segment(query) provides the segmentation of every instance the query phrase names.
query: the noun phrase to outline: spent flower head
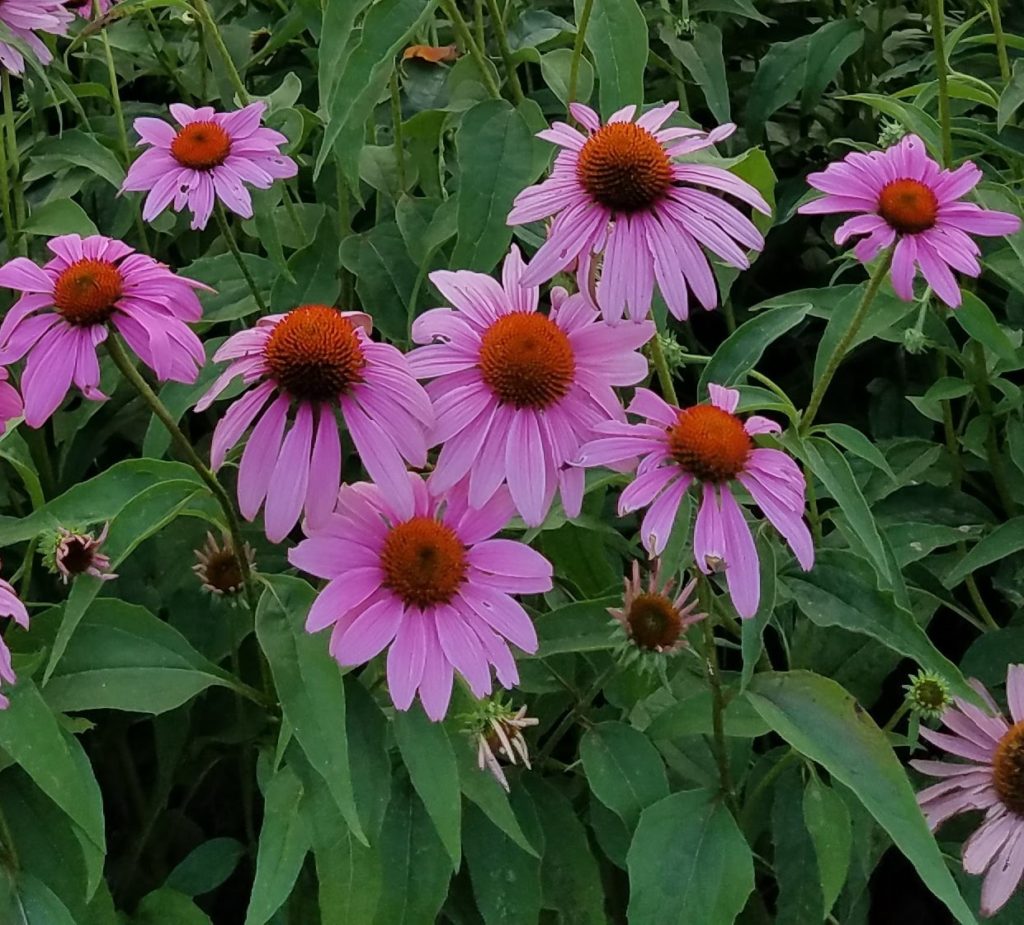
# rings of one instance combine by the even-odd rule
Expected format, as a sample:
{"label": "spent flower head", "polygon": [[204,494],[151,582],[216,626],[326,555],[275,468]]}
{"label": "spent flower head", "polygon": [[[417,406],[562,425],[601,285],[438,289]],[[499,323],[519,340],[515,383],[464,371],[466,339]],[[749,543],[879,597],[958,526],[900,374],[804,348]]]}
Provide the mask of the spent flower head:
{"label": "spent flower head", "polygon": [[110,571],[111,559],[101,551],[109,531],[109,522],[103,526],[98,536],[82,528],[59,527],[44,548],[43,556],[45,564],[67,584],[78,575],[88,575],[106,581],[114,579],[118,576]]}
{"label": "spent flower head", "polygon": [[523,736],[523,730],[538,724],[538,719],[526,715],[528,707],[522,706],[514,711],[510,702],[501,696],[477,701],[474,711],[461,717],[463,727],[476,743],[479,770],[488,770],[507,793],[510,788],[501,763],[517,765],[521,762],[527,769],[531,768],[527,743]]}
{"label": "spent flower head", "polygon": [[[205,545],[194,553],[198,562],[191,567],[199,579],[204,590],[212,594],[234,600],[244,587],[243,578],[231,539],[227,534],[222,534],[222,541],[218,542],[212,533],[208,531]],[[249,543],[243,543],[243,551],[251,570],[255,565],[255,552]]]}

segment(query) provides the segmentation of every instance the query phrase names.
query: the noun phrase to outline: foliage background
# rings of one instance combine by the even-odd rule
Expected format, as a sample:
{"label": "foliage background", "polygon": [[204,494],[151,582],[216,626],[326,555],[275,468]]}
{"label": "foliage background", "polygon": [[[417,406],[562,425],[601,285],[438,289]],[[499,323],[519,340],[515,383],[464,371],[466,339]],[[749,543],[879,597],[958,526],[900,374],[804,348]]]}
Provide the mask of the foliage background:
{"label": "foliage background", "polygon": [[[941,673],[961,692],[969,675],[998,690],[1008,662],[1024,660],[1024,428],[1020,371],[1024,364],[1024,234],[985,248],[985,274],[955,314],[881,295],[809,438],[788,442],[813,481],[819,542],[816,569],[804,575],[770,535],[761,536],[763,607],[736,638],[721,637],[726,739],[739,804],[735,816],[718,797],[710,694],[697,657],[674,660],[668,682],[617,665],[604,608],[618,604],[628,560],[638,553],[633,522],[615,519],[611,479],[591,482],[582,517],[569,524],[557,512],[528,538],[556,564],[557,590],[531,603],[543,647],[522,665],[522,700],[536,717],[534,773],[511,772],[511,797],[475,767],[475,748],[454,714],[443,726],[389,709],[378,664],[341,676],[322,639],[301,629],[314,588],[288,571],[283,552],[249,529],[266,588],[256,615],[202,595],[189,566],[219,511],[133,392],[104,365],[105,403],[73,402],[44,431],[13,430],[0,439],[0,548],[34,614],[31,633],[7,632],[21,680],[0,720],[1,921],[38,925],[262,923],[649,923],[971,921],[979,887],[958,871],[963,825],[949,824],[935,843],[917,812],[905,759],[916,743],[915,723],[899,717],[905,678],[918,665]],[[257,0],[211,4],[221,43],[186,0],[124,0],[102,24],[79,29],[54,66],[11,82],[17,175],[29,206],[20,227],[34,256],[47,236],[72,231],[119,236],[218,290],[204,300],[207,352],[259,310],[217,228],[191,234],[186,218],[167,213],[142,232],[138,196],[117,196],[131,150],[119,116],[160,115],[176,99],[233,109],[241,101],[221,53],[225,50],[303,167],[297,180],[256,195],[256,217],[237,224],[248,270],[273,311],[312,301],[369,310],[384,337],[406,347],[411,318],[440,302],[426,276],[434,268],[494,270],[514,236],[504,220],[514,196],[546,170],[551,150],[532,135],[564,112],[578,50],[577,96],[608,114],[623,104],[678,99],[693,125],[736,120],[740,132],[720,149],[728,165],[775,203],[764,253],[743,277],[719,267],[725,308],[672,329],[689,352],[712,359],[678,369],[680,393],[695,400],[710,380],[742,386],[744,404],[786,416],[788,407],[751,372],[756,366],[801,407],[865,285],[865,272],[831,245],[832,222],[794,216],[809,173],[852,148],[870,149],[890,122],[918,132],[935,153],[941,146],[931,16],[921,3],[781,0],[594,0],[585,35],[576,33],[586,3],[507,0]],[[1024,166],[1024,10],[1007,4],[1001,45],[993,32],[998,0],[955,2],[946,9],[954,153],[986,167],[981,202],[1017,213]],[[35,557],[37,537],[57,525],[109,522],[116,584],[80,577],[66,594]],[[211,365],[195,386],[168,385],[160,394],[205,456],[216,413],[185,414],[214,376]],[[453,44],[461,54],[451,63],[401,58],[406,46]],[[684,521],[666,557],[673,570],[688,564]],[[543,229],[523,228],[513,238],[530,251]],[[1018,898],[995,921],[1024,921]]]}

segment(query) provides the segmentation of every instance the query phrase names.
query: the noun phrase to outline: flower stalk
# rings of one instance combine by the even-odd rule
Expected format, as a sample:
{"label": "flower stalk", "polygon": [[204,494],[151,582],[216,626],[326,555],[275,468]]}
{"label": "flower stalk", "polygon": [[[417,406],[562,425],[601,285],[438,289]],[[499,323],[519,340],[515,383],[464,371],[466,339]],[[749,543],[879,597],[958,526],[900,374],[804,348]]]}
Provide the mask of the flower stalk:
{"label": "flower stalk", "polygon": [[268,307],[257,285],[246,264],[242,253],[230,225],[222,205],[219,200],[215,204],[214,215],[222,236],[225,241],[249,288],[262,315],[270,313]]}
{"label": "flower stalk", "polygon": [[802,417],[798,431],[801,436],[805,436],[811,427],[826,392],[835,374],[861,327],[891,266],[892,254],[891,248],[885,253],[872,274],[861,300],[856,309],[847,329],[831,353],[821,377],[815,385],[807,407]]}
{"label": "flower stalk", "polygon": [[105,343],[109,355],[123,376],[135,389],[164,427],[184,457],[211,491],[223,511],[245,589],[246,600],[252,612],[256,611],[257,598],[238,518],[230,498],[216,476],[197,454],[192,444],[180,429],[169,411],[132,363],[115,334],[111,333]]}

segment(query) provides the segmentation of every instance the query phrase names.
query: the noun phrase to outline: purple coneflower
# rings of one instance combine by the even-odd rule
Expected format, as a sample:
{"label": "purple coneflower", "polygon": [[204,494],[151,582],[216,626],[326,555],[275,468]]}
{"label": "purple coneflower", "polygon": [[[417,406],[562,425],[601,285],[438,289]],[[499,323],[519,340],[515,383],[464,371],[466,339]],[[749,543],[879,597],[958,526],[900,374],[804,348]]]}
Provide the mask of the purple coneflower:
{"label": "purple coneflower", "polygon": [[980,275],[979,248],[970,235],[997,236],[1015,233],[1020,227],[1020,218],[1009,213],[985,209],[961,199],[983,178],[980,168],[968,161],[955,170],[945,170],[929,156],[920,137],[909,135],[886,150],[868,153],[854,152],[807,178],[809,184],[827,195],[799,207],[803,214],[860,213],[842,224],[835,233],[836,244],[843,245],[852,237],[863,236],[853,250],[858,260],[866,263],[894,244],[891,273],[893,288],[900,299],[913,300],[913,281],[918,269],[941,300],[954,309],[961,304],[961,291],[952,270],[974,277]]}
{"label": "purple coneflower", "polygon": [[726,124],[707,133],[691,128],[661,128],[679,106],[674,101],[633,119],[637,107],[628,106],[613,114],[603,127],[595,111],[576,102],[569,109],[586,134],[560,121],[538,136],[562,147],[547,180],[518,194],[507,222],[517,225],[555,216],[545,244],[538,250],[522,278],[526,285],[539,285],[578,260],[586,268],[595,254],[604,254],[597,299],[606,320],[620,320],[625,310],[633,320],[643,319],[649,310],[655,282],[675,318],[688,318],[690,291],[707,311],[718,305],[718,289],[705,250],[732,266],[745,270],[750,264],[746,249],[761,250],[764,238],[747,217],[719,195],[725,193],[768,215],[770,207],[752,186],[719,166],[677,163],[674,159],[711,146],[732,134],[736,126]]}
{"label": "purple coneflower", "polygon": [[643,456],[634,479],[619,498],[619,515],[649,506],[641,526],[641,541],[652,556],[664,551],[684,493],[697,481],[702,488],[694,535],[694,552],[697,566],[706,574],[724,569],[730,595],[741,618],[755,615],[760,596],[758,556],[751,532],[731,485],[738,482],[787,541],[804,570],[812,568],[814,557],[812,539],[803,519],[805,504],[805,479],[797,464],[781,450],[754,446],[752,436],[780,431],[779,424],[756,414],[744,421],[734,413],[739,400],[739,391],[710,384],[710,402],[682,409],[671,406],[649,390],[638,389],[628,411],[645,418],[647,423],[633,425],[611,422],[599,426],[602,436],[583,446],[578,457],[579,465],[596,466],[620,463]]}
{"label": "purple coneflower", "polygon": [[449,490],[441,501],[432,496],[420,475],[406,475],[415,500],[411,512],[395,506],[393,493],[369,482],[342,487],[335,513],[288,554],[291,564],[327,581],[308,613],[306,628],[311,634],[332,626],[330,652],[343,667],[365,663],[387,648],[388,690],[397,709],[408,710],[417,692],[428,716],[436,722],[446,716],[455,672],[462,676],[475,696],[483,698],[492,691],[491,665],[504,688],[518,684],[518,671],[508,643],[532,654],[538,645],[533,623],[513,594],[546,592],[552,587],[552,567],[546,559],[523,543],[493,537],[508,523],[514,509],[506,491],[497,492],[481,509],[470,509],[462,486]]}

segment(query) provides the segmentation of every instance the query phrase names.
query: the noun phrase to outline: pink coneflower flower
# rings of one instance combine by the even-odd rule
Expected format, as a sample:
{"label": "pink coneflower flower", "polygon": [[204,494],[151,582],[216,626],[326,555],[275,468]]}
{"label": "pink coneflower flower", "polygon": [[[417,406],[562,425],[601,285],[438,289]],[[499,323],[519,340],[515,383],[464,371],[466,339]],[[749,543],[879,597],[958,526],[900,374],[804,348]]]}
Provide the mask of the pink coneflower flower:
{"label": "pink coneflower flower", "polygon": [[752,186],[719,166],[674,163],[675,158],[709,147],[732,134],[736,127],[728,123],[708,133],[688,128],[661,128],[679,105],[674,101],[633,119],[637,107],[628,106],[612,115],[603,127],[594,111],[582,104],[571,103],[570,111],[587,134],[559,121],[538,136],[562,147],[547,180],[520,193],[508,218],[509,224],[521,224],[555,216],[545,244],[539,249],[523,276],[525,285],[538,285],[578,260],[587,266],[593,254],[604,253],[597,300],[607,320],[620,320],[625,309],[635,321],[647,315],[656,282],[673,316],[684,320],[689,315],[689,290],[708,311],[718,306],[718,288],[704,248],[731,266],[746,270],[751,265],[744,248],[760,251],[765,241],[749,219],[717,194],[728,193],[767,215],[770,207]]}
{"label": "pink coneflower flower", "polygon": [[955,706],[943,712],[942,721],[952,735],[920,727],[920,737],[967,762],[911,761],[913,767],[923,773],[943,780],[920,792],[917,798],[932,830],[950,817],[973,810],[985,811],[984,821],[963,846],[963,867],[968,873],[985,876],[981,898],[982,915],[992,916],[1008,901],[1024,874],[1024,664],[1008,666],[1007,695],[1013,726],[1006,721],[981,683],[971,682],[992,712],[987,712],[959,698],[954,699]]}
{"label": "pink coneflower flower", "polygon": [[266,103],[255,102],[233,113],[216,113],[212,107],[193,108],[181,103],[170,105],[170,112],[181,127],[177,129],[160,119],[143,117],[135,120],[134,127],[143,144],[153,145],[130,166],[121,191],[149,191],[143,210],[143,220],[150,221],[172,204],[175,211],[181,211],[187,205],[193,214],[191,229],[205,229],[217,198],[229,209],[246,219],[253,216],[252,200],[245,183],[260,189],[269,188],[275,180],[295,177],[298,168],[294,160],[280,153],[279,148],[288,141],[285,135],[260,125]]}
{"label": "pink coneflower flower", "polygon": [[835,232],[835,243],[842,245],[852,237],[864,235],[853,250],[859,261],[867,262],[895,243],[891,272],[893,288],[901,299],[913,300],[913,281],[918,269],[941,300],[954,309],[961,304],[960,288],[951,270],[976,278],[982,270],[976,258],[981,251],[969,235],[997,236],[1015,233],[1020,227],[1020,219],[1012,214],[986,209],[961,199],[983,178],[980,168],[968,161],[954,171],[945,170],[928,155],[924,143],[915,135],[908,135],[887,150],[866,153],[855,152],[821,172],[808,175],[808,184],[828,195],[799,207],[802,214],[862,213],[844,222]]}
{"label": "pink coneflower flower", "polygon": [[8,381],[9,375],[6,368],[0,367],[0,435],[5,434],[7,422],[14,418],[21,416],[23,409],[23,405],[21,397],[15,388]]}
{"label": "pink coneflower flower", "polygon": [[106,237],[71,234],[54,238],[46,244],[56,256],[41,268],[25,258],[15,258],[0,268],[0,285],[23,292],[0,323],[0,365],[8,365],[28,355],[21,381],[26,423],[39,428],[58,407],[74,382],[88,400],[106,399],[99,389],[100,373],[96,347],[107,339],[111,323],[141,360],[162,380],[193,383],[205,358],[202,344],[185,322],[200,320],[202,309],[193,289],[209,287],[173,273],[168,267],[120,242]]}
{"label": "pink coneflower flower", "polygon": [[[36,32],[65,36],[68,26],[74,16],[65,8],[61,0],[0,0],[0,23],[31,50],[42,65],[52,62],[53,54]],[[0,40],[0,64],[14,74],[23,74],[25,63],[23,53],[12,45]]]}
{"label": "pink coneflower flower", "polygon": [[[238,485],[239,508],[246,519],[253,520],[266,499],[265,528],[269,540],[279,543],[293,529],[303,511],[314,527],[332,512],[341,479],[341,449],[335,413],[339,411],[367,471],[388,495],[395,510],[411,516],[414,495],[406,474],[406,461],[415,468],[426,465],[426,430],[434,423],[430,399],[412,374],[405,358],[395,347],[370,340],[371,318],[362,312],[342,312],[323,305],[310,305],[259,319],[254,327],[231,336],[216,352],[214,361],[232,361],[195,408],[203,412],[237,376],[247,385],[258,384],[235,402],[216,425],[210,459],[216,471],[250,425],[256,422],[241,458]],[[285,434],[288,411],[295,406],[292,428]]]}
{"label": "pink coneflower flower", "polygon": [[[19,626],[27,630],[29,626],[29,617],[25,607],[18,597],[14,589],[7,581],[0,579],[0,616],[12,618]],[[15,684],[17,679],[12,667],[11,654],[1,634],[0,636],[0,679],[11,685]],[[0,691],[0,709],[6,709],[9,705],[9,699]]]}
{"label": "pink coneflower flower", "polygon": [[94,14],[99,15],[104,15],[109,11],[113,4],[114,0],[63,0],[63,4],[67,9],[72,11],[85,18],[91,18]]}
{"label": "pink coneflower flower", "polygon": [[114,579],[118,576],[110,571],[111,559],[100,551],[109,533],[109,523],[106,523],[98,536],[94,537],[91,533],[60,528],[57,535],[53,552],[53,563],[65,586],[75,577],[81,575],[88,575],[106,581]]}
{"label": "pink coneflower flower", "polygon": [[659,555],[665,548],[684,493],[696,480],[701,486],[701,501],[695,524],[694,549],[696,564],[706,574],[724,569],[731,598],[740,616],[746,618],[755,614],[760,596],[758,558],[751,531],[733,494],[732,483],[739,482],[787,541],[804,570],[812,568],[814,556],[811,536],[803,520],[806,481],[797,465],[787,454],[775,449],[755,447],[752,436],[780,431],[780,425],[756,414],[744,421],[734,414],[739,400],[739,391],[712,384],[709,388],[711,402],[680,409],[669,405],[647,389],[638,389],[628,412],[647,418],[645,424],[633,425],[611,422],[599,426],[602,436],[581,448],[577,463],[586,466],[608,465],[642,457],[635,480],[621,493],[619,515],[650,505],[641,525],[641,538],[650,555]]}
{"label": "pink coneflower flower", "polygon": [[623,605],[608,611],[621,628],[627,640],[626,655],[642,657],[651,653],[671,655],[687,646],[686,634],[690,627],[704,619],[706,614],[695,611],[699,604],[694,596],[696,578],[684,586],[676,596],[671,595],[676,580],[661,581],[661,560],[656,562],[645,583],[641,578],[639,563],[634,559],[631,576],[624,580],[625,589]]}
{"label": "pink coneflower flower", "polygon": [[609,329],[584,295],[567,296],[564,290],[554,289],[550,315],[537,313],[539,289],[522,284],[523,262],[515,246],[504,262],[502,286],[484,274],[467,271],[439,271],[431,274],[431,281],[454,307],[430,310],[414,321],[413,340],[425,345],[409,353],[410,368],[421,378],[437,377],[427,388],[438,418],[432,441],[443,444],[430,484],[437,495],[468,476],[470,504],[481,507],[506,482],[520,515],[530,527],[541,524],[558,490],[568,517],[579,514],[583,492],[583,472],[568,465],[598,422],[625,417],[612,387],[636,384],[648,373],[647,360],[636,350],[654,334],[653,324],[645,321]]}
{"label": "pink coneflower flower", "polygon": [[518,673],[508,642],[527,652],[536,652],[537,638],[531,619],[511,595],[522,593],[541,593],[552,588],[552,566],[539,554],[520,542],[491,538],[508,523],[514,509],[506,492],[499,492],[480,510],[470,508],[462,485],[448,492],[442,501],[430,495],[420,475],[406,476],[416,501],[411,513],[396,507],[392,491],[365,482],[341,488],[336,513],[288,554],[290,563],[329,582],[318,595],[307,617],[306,628],[311,634],[333,625],[329,651],[343,667],[363,664],[390,646],[387,661],[388,686],[396,709],[407,710],[417,692],[428,716],[438,722],[447,712],[455,670],[464,677],[475,697],[486,697],[492,690],[491,665],[505,688],[518,684]]}

